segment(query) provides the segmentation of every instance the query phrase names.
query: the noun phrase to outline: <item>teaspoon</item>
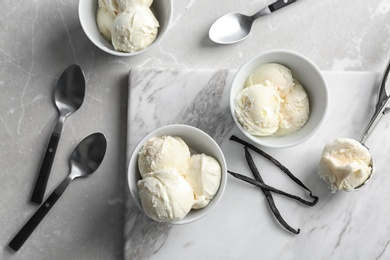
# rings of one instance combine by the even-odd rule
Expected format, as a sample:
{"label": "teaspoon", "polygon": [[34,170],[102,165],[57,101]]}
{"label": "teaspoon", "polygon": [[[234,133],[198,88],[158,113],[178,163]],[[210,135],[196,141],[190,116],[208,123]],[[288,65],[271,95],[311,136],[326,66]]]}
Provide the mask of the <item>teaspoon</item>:
{"label": "teaspoon", "polygon": [[213,41],[220,44],[230,44],[238,42],[245,39],[250,33],[253,22],[258,18],[269,14],[292,3],[297,0],[279,0],[262,9],[253,15],[249,16],[245,15],[235,12],[227,14],[221,17],[213,23],[209,31],[209,38]]}
{"label": "teaspoon", "polygon": [[69,65],[64,71],[57,82],[54,98],[57,109],[60,115],[53,131],[43,159],[39,173],[37,178],[32,196],[30,201],[40,204],[43,199],[50,172],[54,158],[61,134],[65,118],[80,108],[83,102],[85,94],[85,80],[83,72],[78,65]]}
{"label": "teaspoon", "polygon": [[80,177],[85,177],[95,172],[100,165],[104,157],[106,150],[106,139],[102,133],[95,133],[90,135],[81,141],[74,150],[70,159],[70,172],[66,179],[60,184],[24,226],[8,245],[17,252],[32,233],[48,212],[63,193],[73,179]]}

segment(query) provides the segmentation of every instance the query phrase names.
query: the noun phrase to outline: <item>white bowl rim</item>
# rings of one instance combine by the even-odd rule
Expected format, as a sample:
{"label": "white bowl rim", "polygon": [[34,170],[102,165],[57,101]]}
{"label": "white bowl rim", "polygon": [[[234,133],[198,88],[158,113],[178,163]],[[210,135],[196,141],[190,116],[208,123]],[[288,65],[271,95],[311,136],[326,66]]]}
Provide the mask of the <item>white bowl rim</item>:
{"label": "white bowl rim", "polygon": [[[329,91],[327,82],[324,76],[321,71],[314,62],[305,56],[297,52],[289,50],[283,49],[271,49],[273,50],[263,51],[259,53],[242,64],[236,72],[232,81],[229,96],[229,102],[231,114],[235,123],[241,132],[252,141],[256,143],[265,147],[274,148],[286,148],[290,147],[295,146],[302,143],[314,135],[318,130],[322,124],[325,119],[328,110],[329,104]],[[239,72],[244,68],[250,64],[255,61],[260,57],[272,54],[285,54],[295,56],[303,60],[313,67],[317,73],[324,87],[325,96],[324,97],[326,101],[325,104],[324,111],[318,123],[305,137],[292,142],[287,143],[283,144],[271,144],[263,140],[259,137],[254,136],[245,131],[241,125],[238,121],[234,114],[234,102],[235,98],[232,97],[234,91],[233,87],[239,76]],[[280,138],[279,136],[274,138]]]}
{"label": "white bowl rim", "polygon": [[220,186],[219,189],[212,200],[209,205],[202,209],[196,210],[192,209],[191,211],[203,211],[203,214],[197,214],[197,216],[193,218],[187,218],[188,215],[182,219],[178,221],[165,222],[165,223],[178,225],[191,223],[200,219],[204,217],[213,209],[218,205],[223,196],[227,183],[227,165],[225,157],[220,147],[210,135],[198,128],[193,126],[182,124],[171,124],[159,127],[153,130],[142,138],[141,139],[134,148],[130,156],[129,161],[127,165],[127,185],[129,189],[132,199],[138,208],[143,212],[144,212],[138,196],[138,188],[136,194],[134,189],[131,182],[134,178],[130,178],[132,168],[131,166],[137,165],[137,155],[140,150],[146,141],[155,136],[159,136],[155,133],[167,131],[168,133],[170,129],[178,129],[178,128],[191,130],[196,132],[207,138],[213,145],[221,157],[221,160],[217,159],[221,166],[222,173]]}

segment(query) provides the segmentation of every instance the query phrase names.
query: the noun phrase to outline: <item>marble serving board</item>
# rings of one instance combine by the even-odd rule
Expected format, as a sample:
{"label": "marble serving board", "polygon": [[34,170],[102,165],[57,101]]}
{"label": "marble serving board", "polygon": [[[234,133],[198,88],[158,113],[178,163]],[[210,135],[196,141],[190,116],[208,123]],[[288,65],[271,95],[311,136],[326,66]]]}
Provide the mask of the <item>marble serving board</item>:
{"label": "marble serving board", "polygon": [[[389,116],[383,117],[366,144],[374,156],[376,172],[369,183],[357,192],[338,192],[332,195],[325,184],[317,175],[317,165],[325,142],[337,137],[359,138],[373,111],[380,74],[372,72],[323,72],[329,86],[330,98],[329,109],[323,124],[315,135],[300,145],[284,149],[264,149],[287,167],[311,189],[320,198],[317,206],[309,207],[287,198],[274,195],[276,204],[285,220],[293,227],[301,229],[301,234],[295,235],[282,228],[272,214],[260,189],[229,176],[225,193],[222,200],[210,214],[194,223],[182,225],[171,225],[155,222],[149,219],[134,205],[129,191],[125,219],[125,238],[124,253],[125,259],[389,259],[390,201],[390,177],[387,166],[390,150]],[[127,162],[133,149],[143,136],[161,126],[177,123],[192,125],[203,130],[215,139],[222,149],[226,157],[228,169],[252,177],[245,160],[243,146],[228,140],[234,134],[248,141],[233,123],[228,104],[230,86],[235,70],[166,70],[134,68],[129,73]],[[307,194],[269,162],[255,154],[255,160],[265,182],[280,189],[305,197]]]}

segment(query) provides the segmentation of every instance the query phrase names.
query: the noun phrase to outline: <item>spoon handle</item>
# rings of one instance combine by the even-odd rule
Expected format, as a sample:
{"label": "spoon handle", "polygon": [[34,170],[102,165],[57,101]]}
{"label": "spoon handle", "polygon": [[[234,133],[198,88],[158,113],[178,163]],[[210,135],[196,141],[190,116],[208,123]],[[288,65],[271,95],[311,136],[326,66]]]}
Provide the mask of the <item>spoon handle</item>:
{"label": "spoon handle", "polygon": [[18,251],[20,248],[29,237],[35,229],[43,219],[59,198],[67,187],[71,180],[67,177],[54,191],[48,198],[39,208],[36,212],[12,240],[9,245],[13,250]]}
{"label": "spoon handle", "polygon": [[269,5],[268,8],[269,8],[271,12],[273,12],[290,4],[296,1],[297,0],[279,0]]}
{"label": "spoon handle", "polygon": [[32,202],[36,203],[41,204],[43,199],[48,180],[53,162],[59,141],[60,137],[60,133],[53,132],[50,139],[40,170],[40,171],[37,178],[34,189],[31,199]]}

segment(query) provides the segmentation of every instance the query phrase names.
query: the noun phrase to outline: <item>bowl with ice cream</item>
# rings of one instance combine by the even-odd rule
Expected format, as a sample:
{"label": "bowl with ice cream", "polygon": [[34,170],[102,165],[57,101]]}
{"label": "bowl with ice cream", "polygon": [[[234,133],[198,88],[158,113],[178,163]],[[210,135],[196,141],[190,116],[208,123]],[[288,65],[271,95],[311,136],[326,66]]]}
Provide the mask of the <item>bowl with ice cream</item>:
{"label": "bowl with ice cream", "polygon": [[79,0],[79,17],[81,25],[85,33],[92,43],[102,50],[110,54],[118,56],[133,56],[145,52],[158,43],[165,35],[168,29],[172,16],[172,0]]}
{"label": "bowl with ice cream", "polygon": [[236,124],[243,134],[256,143],[263,146],[274,148],[284,148],[300,144],[309,138],[318,130],[324,119],[327,110],[329,97],[327,83],[321,72],[314,63],[302,55],[292,51],[284,50],[273,50],[260,53],[243,64],[236,73],[231,85],[230,94],[230,110]]}
{"label": "bowl with ice cream", "polygon": [[192,222],[201,218],[208,214],[220,201],[224,192],[227,180],[227,168],[224,156],[218,145],[208,134],[197,128],[186,125],[176,124],[161,127],[146,135],[135,147],[130,158],[127,171],[129,189],[135,203],[147,216],[156,221],[174,224],[183,224]]}

